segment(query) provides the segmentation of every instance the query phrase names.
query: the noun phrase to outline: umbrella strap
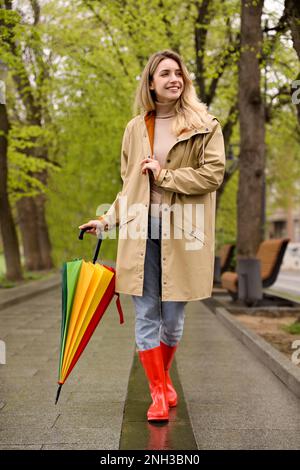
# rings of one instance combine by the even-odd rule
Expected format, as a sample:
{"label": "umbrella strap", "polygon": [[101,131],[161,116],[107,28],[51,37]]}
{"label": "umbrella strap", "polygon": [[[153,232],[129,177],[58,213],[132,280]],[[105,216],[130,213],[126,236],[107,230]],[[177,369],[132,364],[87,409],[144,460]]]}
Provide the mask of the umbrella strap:
{"label": "umbrella strap", "polygon": [[124,317],[120,301],[119,294],[120,293],[115,293],[116,297],[117,295],[116,303],[120,319],[120,324],[124,323]]}

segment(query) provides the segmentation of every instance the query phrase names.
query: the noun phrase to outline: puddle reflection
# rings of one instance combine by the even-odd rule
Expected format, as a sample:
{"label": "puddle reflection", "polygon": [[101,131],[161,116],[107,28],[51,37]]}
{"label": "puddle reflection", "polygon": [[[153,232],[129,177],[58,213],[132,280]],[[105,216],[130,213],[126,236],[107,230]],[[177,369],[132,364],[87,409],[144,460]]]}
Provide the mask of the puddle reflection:
{"label": "puddle reflection", "polygon": [[169,422],[147,422],[148,437],[148,441],[146,446],[146,450],[171,450],[174,448],[172,444],[172,436],[174,436],[174,430],[176,426],[176,418],[177,412],[176,408],[171,408],[169,411]]}

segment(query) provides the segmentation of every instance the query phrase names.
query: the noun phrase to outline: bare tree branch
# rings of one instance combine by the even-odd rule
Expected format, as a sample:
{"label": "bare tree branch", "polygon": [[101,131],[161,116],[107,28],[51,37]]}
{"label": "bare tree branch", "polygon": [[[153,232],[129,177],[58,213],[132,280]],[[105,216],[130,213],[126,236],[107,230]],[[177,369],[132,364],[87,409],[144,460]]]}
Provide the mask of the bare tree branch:
{"label": "bare tree branch", "polygon": [[83,0],[84,5],[93,13],[95,19],[102,25],[109,36],[111,38],[113,46],[123,70],[127,77],[129,77],[129,73],[127,69],[121,54],[120,53],[119,48],[117,44],[114,39],[113,34],[111,30],[107,21],[97,12],[96,12],[94,7],[89,0]]}
{"label": "bare tree branch", "polygon": [[37,25],[39,23],[40,17],[40,6],[38,0],[30,0],[30,1],[34,16],[34,25]]}

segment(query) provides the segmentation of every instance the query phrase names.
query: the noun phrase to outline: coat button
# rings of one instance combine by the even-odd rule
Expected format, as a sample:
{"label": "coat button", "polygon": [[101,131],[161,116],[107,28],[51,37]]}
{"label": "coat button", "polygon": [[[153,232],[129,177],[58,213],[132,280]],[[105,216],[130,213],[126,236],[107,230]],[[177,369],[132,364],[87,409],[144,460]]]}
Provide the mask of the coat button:
{"label": "coat button", "polygon": [[163,257],[163,261],[166,261],[166,259],[167,258]]}
{"label": "coat button", "polygon": [[142,275],[138,276],[140,277],[141,280],[143,276]]}
{"label": "coat button", "polygon": [[168,283],[165,281],[162,283],[165,285]]}
{"label": "coat button", "polygon": [[169,159],[167,159],[167,162],[170,163],[172,161]]}
{"label": "coat button", "polygon": [[206,131],[209,131],[208,127],[207,129],[206,127]]}

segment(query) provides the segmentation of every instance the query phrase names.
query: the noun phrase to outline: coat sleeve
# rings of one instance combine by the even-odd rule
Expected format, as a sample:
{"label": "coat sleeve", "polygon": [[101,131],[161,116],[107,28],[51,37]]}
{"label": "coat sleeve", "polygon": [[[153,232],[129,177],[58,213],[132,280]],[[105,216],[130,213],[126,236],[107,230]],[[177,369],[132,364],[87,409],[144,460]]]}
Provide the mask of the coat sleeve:
{"label": "coat sleeve", "polygon": [[223,134],[219,121],[217,124],[204,148],[204,162],[197,168],[188,167],[175,169],[162,169],[159,174],[158,178],[155,183],[165,190],[180,193],[187,195],[202,195],[211,192],[216,191],[223,181],[225,169],[225,154]]}
{"label": "coat sleeve", "polygon": [[[114,201],[106,213],[97,218],[102,224],[105,231],[110,230],[119,224],[119,200],[122,195],[122,190],[117,195]],[[123,182],[124,182],[127,166],[128,159],[129,139],[130,130],[129,129],[129,125],[127,125],[123,135],[121,153],[121,177]]]}

